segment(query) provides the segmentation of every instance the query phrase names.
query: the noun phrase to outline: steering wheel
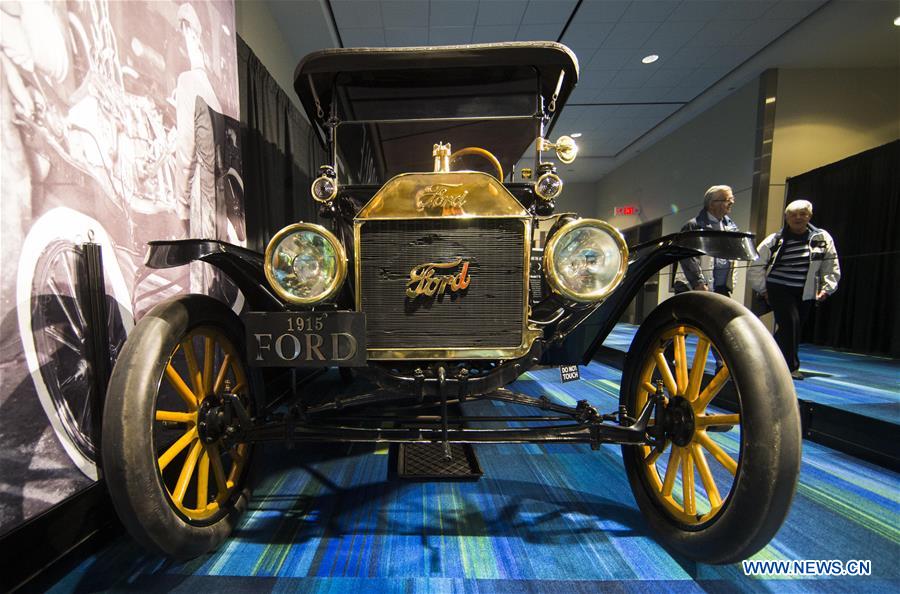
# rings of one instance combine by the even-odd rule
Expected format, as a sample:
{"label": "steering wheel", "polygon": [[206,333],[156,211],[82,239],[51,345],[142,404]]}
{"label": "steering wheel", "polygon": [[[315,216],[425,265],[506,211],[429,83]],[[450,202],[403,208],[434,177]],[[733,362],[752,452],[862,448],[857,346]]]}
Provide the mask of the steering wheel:
{"label": "steering wheel", "polygon": [[467,155],[477,155],[489,161],[495,169],[497,173],[498,180],[502,182],[504,178],[502,166],[497,158],[488,150],[478,147],[467,147],[460,149],[451,154],[450,159],[451,162],[460,157]]}

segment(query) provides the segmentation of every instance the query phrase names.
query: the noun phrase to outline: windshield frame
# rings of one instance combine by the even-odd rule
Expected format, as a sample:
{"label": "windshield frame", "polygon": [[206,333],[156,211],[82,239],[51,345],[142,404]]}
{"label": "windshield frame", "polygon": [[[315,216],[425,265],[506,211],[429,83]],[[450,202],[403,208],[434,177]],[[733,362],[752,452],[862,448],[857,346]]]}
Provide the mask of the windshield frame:
{"label": "windshield frame", "polygon": [[[420,123],[475,124],[482,122],[520,122],[532,124],[532,131],[528,143],[523,145],[521,152],[513,156],[507,155],[496,155],[501,161],[505,160],[509,164],[504,169],[504,178],[513,181],[514,167],[527,152],[530,146],[534,145],[534,171],[540,161],[540,153],[537,149],[536,139],[544,137],[545,127],[552,118],[552,114],[547,112],[544,98],[541,93],[541,79],[539,70],[532,66],[534,89],[529,95],[533,104],[533,111],[528,114],[494,115],[482,116],[448,116],[399,118],[364,118],[342,119],[336,115],[341,113],[341,101],[348,101],[337,76],[331,91],[331,103],[329,107],[329,116],[323,124],[328,135],[327,144],[336,179],[340,185],[382,185],[395,175],[410,172],[406,169],[395,171],[391,174],[384,155],[384,144],[373,139],[373,146],[377,152],[375,158],[384,174],[373,180],[365,180],[341,179],[342,172],[346,176],[345,170],[346,158],[342,158],[340,143],[340,126],[367,126],[414,124]],[[430,142],[443,142],[443,139],[436,136]],[[562,73],[558,87],[562,83]],[[350,146],[355,149],[359,146]]]}

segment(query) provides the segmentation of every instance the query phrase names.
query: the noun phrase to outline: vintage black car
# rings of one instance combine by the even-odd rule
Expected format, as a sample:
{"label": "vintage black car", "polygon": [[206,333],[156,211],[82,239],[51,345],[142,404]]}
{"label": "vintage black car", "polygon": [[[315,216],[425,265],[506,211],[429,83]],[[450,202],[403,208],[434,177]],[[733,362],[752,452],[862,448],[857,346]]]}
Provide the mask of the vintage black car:
{"label": "vintage black car", "polygon": [[[182,559],[213,549],[227,537],[248,500],[247,477],[256,441],[414,442],[440,444],[485,442],[619,444],[636,501],[658,540],[684,556],[714,564],[747,558],[769,542],[787,515],[798,475],[801,437],[797,403],[788,369],[766,328],[744,306],[717,294],[689,292],[664,301],[642,324],[626,356],[618,409],[600,412],[584,401],[573,407],[505,389],[530,367],[589,363],[644,281],[673,262],[704,253],[740,261],[756,259],[752,234],[704,231],[675,234],[629,249],[618,231],[606,222],[553,211],[564,184],[547,152],[554,148],[558,161],[570,164],[578,150],[571,138],[546,139],[579,77],[576,56],[561,44],[532,42],[444,47],[331,49],[309,54],[296,69],[295,88],[330,156],[310,190],[327,225],[287,221],[262,254],[214,240],[153,241],[146,260],[149,267],[183,266],[197,259],[218,267],[240,287],[248,309],[240,318],[223,304],[204,295],[188,295],[156,305],[135,327],[118,358],[109,386],[102,431],[103,469],[117,512],[133,536],[147,548]],[[337,367],[372,388],[327,398],[298,386],[293,403],[270,402],[260,379],[277,367]],[[511,426],[490,418],[451,418],[447,407],[479,398],[535,407],[537,415]],[[717,431],[739,436],[736,456],[716,442]],[[513,170],[532,145],[534,167]]]}

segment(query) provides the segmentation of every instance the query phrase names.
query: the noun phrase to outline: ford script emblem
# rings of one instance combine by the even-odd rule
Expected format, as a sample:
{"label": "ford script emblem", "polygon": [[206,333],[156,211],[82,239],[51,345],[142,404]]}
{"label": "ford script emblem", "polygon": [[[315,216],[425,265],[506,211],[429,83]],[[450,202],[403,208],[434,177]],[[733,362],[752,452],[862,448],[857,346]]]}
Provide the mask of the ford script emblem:
{"label": "ford script emblem", "polygon": [[[429,297],[440,297],[446,291],[453,293],[466,289],[470,285],[471,278],[468,274],[469,262],[457,257],[454,261],[446,263],[427,263],[416,266],[410,271],[410,278],[407,284],[406,294],[409,298],[414,299],[422,295]],[[461,270],[454,274],[436,274],[436,270],[446,271],[455,269],[462,264]]]}
{"label": "ford script emblem", "polygon": [[439,183],[425,187],[416,197],[416,210],[420,212],[429,212],[435,210],[439,213],[445,215],[463,214],[463,207],[466,202],[468,190],[464,189],[462,184],[453,184]]}

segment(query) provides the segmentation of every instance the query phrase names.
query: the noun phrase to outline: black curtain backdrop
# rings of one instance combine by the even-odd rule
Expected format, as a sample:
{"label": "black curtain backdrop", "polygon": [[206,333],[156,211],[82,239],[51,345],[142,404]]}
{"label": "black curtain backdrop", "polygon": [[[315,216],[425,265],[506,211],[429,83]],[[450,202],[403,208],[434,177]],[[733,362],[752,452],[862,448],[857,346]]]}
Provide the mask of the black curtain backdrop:
{"label": "black curtain backdrop", "polygon": [[900,357],[900,312],[898,296],[900,292],[900,140],[898,140],[789,179],[787,186],[787,202],[805,198],[814,204],[813,224],[828,231],[834,238],[841,266],[842,274],[837,293],[815,308],[804,330],[803,341],[863,353]]}
{"label": "black curtain backdrop", "polygon": [[299,221],[317,222],[318,209],[310,194],[310,186],[319,166],[327,162],[326,154],[319,144],[308,122],[241,37],[238,36],[238,71],[239,75],[244,187],[248,247],[262,252],[270,238],[285,225]]}

